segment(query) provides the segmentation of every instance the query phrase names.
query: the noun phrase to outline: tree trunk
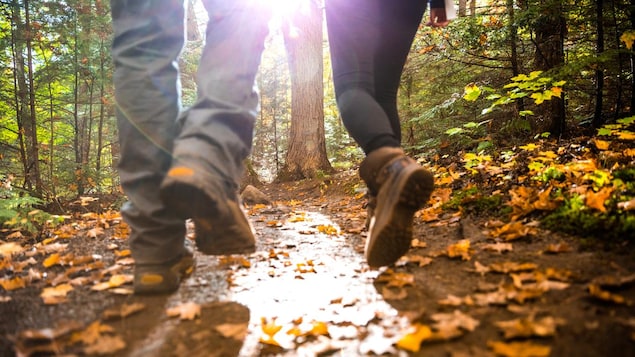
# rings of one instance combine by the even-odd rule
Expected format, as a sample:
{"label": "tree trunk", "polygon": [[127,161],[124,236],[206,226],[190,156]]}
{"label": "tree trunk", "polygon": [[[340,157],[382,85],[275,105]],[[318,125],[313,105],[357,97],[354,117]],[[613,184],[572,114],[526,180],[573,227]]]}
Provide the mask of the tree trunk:
{"label": "tree trunk", "polygon": [[459,0],[458,12],[458,16],[461,17],[465,17],[467,13],[467,0]]}
{"label": "tree trunk", "polygon": [[322,43],[322,12],[317,0],[305,1],[306,7],[297,10],[293,17],[293,23],[284,33],[291,78],[291,125],[285,165],[279,173],[277,179],[283,181],[317,177],[320,172],[332,172],[333,170],[327,158],[325,138],[323,99],[323,66]]}
{"label": "tree trunk", "polygon": [[[603,111],[603,101],[604,79],[604,70],[601,68],[597,68],[595,72],[596,83],[595,94],[595,109],[592,124],[594,128],[600,128],[604,123],[604,119],[602,115]],[[596,27],[597,31],[596,44],[596,53],[598,57],[604,52],[604,33],[603,14],[604,0],[596,0]]]}
{"label": "tree trunk", "polygon": [[[35,195],[41,197],[43,190],[39,164],[39,149],[38,144],[33,71],[32,41],[33,33],[30,24],[30,17],[29,0],[23,3],[25,17],[23,22],[21,16],[21,9],[18,1],[13,1],[13,19],[15,27],[15,33],[13,37],[15,44],[14,62],[16,75],[16,82],[18,90],[18,126],[22,140],[21,145],[23,151],[24,187],[29,190],[34,190]],[[26,64],[23,55],[25,49],[27,55]]]}
{"label": "tree trunk", "polygon": [[198,22],[196,16],[195,10],[194,8],[195,0],[188,0],[187,15],[187,41],[201,41],[201,35],[200,31],[198,27]]}
{"label": "tree trunk", "polygon": [[[549,0],[541,3],[540,12],[535,29],[536,35],[535,43],[536,41],[535,61],[537,69],[544,71],[559,67],[564,64],[564,38],[566,31],[566,21],[563,15],[562,1],[558,0]],[[565,132],[565,113],[564,100],[561,98],[553,97],[546,109],[540,111],[546,124],[546,127],[554,137],[560,137]]]}
{"label": "tree trunk", "polygon": [[[520,69],[518,57],[518,36],[517,32],[518,28],[515,22],[515,17],[514,0],[506,0],[507,11],[509,16],[508,27],[509,42],[510,54],[510,65],[512,73],[514,77],[520,74]],[[519,113],[524,110],[524,102],[523,98],[519,98],[516,102],[516,109]]]}

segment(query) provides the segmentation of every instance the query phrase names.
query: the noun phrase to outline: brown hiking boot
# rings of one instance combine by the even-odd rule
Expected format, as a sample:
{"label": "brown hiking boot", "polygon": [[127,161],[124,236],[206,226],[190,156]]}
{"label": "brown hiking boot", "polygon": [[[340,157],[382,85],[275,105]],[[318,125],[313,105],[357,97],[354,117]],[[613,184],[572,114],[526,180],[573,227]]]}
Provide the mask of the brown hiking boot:
{"label": "brown hiking boot", "polygon": [[395,262],[409,250],[411,244],[413,219],[414,213],[428,201],[434,186],[432,174],[423,168],[414,160],[406,156],[402,149],[385,147],[374,151],[369,154],[360,166],[360,175],[369,188],[369,194],[376,197],[376,206],[370,224],[365,250],[366,262],[372,267],[386,266]]}
{"label": "brown hiking boot", "polygon": [[237,193],[226,188],[221,179],[208,174],[204,170],[185,165],[175,165],[169,171],[160,188],[160,196],[164,203],[176,211],[182,219],[192,218],[195,225],[195,239],[197,247],[202,253],[210,255],[222,255],[251,253],[255,251],[255,243],[254,230],[247,218],[238,197]]}
{"label": "brown hiking boot", "polygon": [[190,274],[194,268],[194,260],[193,255],[189,250],[172,260],[161,264],[137,264],[134,269],[134,293],[143,295],[150,294],[165,294],[173,292],[177,290],[182,279]]}

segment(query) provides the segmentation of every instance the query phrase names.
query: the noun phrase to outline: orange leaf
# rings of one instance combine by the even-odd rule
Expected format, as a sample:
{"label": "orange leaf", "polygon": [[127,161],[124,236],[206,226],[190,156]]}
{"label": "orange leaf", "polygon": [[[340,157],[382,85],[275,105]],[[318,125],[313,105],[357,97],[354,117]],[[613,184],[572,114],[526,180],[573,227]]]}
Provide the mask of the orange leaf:
{"label": "orange leaf", "polygon": [[430,328],[426,325],[418,324],[414,324],[412,328],[412,332],[408,333],[399,340],[396,344],[398,348],[412,352],[417,352],[420,350],[420,346],[423,341],[430,338],[432,336],[432,332]]}
{"label": "orange leaf", "polygon": [[43,261],[43,266],[46,268],[56,265],[60,263],[60,255],[57,253],[53,253],[55,254],[52,254]]}
{"label": "orange leaf", "polygon": [[8,291],[15,290],[20,288],[24,288],[26,285],[25,281],[20,277],[18,276],[11,279],[0,279],[0,286],[6,290]]}
{"label": "orange leaf", "polygon": [[527,342],[515,342],[509,343],[488,341],[487,344],[497,355],[508,357],[545,357],[550,355],[551,351],[551,347]]}
{"label": "orange leaf", "polygon": [[460,257],[464,260],[470,260],[472,251],[470,248],[470,240],[464,239],[456,243],[447,247],[447,251],[448,257],[452,258],[456,257]]}
{"label": "orange leaf", "polygon": [[605,202],[611,195],[614,189],[606,186],[596,193],[591,190],[587,191],[585,204],[589,207],[600,211],[601,212],[606,212]]}

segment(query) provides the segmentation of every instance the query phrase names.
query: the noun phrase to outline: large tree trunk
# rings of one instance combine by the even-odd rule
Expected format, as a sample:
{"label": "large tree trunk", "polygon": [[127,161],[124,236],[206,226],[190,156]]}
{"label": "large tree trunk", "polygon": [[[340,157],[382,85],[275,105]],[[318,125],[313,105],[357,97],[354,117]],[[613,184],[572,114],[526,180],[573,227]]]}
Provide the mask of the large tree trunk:
{"label": "large tree trunk", "polygon": [[294,13],[292,26],[284,32],[291,78],[292,95],[291,106],[291,124],[288,148],[285,165],[278,175],[278,180],[294,180],[317,177],[320,172],[331,172],[332,168],[327,158],[325,140],[323,98],[322,14],[321,6],[318,5],[318,0],[308,0],[303,2],[303,6]]}
{"label": "large tree trunk", "polygon": [[[535,60],[537,69],[545,71],[558,67],[564,64],[564,38],[566,31],[566,21],[563,15],[562,1],[556,0],[549,0],[541,3],[540,14],[535,28],[536,38],[536,45]],[[560,137],[565,131],[565,104],[563,98],[553,97],[546,109],[540,111],[548,129],[554,137]]]}

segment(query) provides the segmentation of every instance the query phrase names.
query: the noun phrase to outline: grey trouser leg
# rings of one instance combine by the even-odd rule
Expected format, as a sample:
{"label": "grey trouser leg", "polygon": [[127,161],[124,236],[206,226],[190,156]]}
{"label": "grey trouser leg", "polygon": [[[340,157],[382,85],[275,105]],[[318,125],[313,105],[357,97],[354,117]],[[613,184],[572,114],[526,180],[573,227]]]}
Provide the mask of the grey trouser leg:
{"label": "grey trouser leg", "polygon": [[180,90],[177,59],[184,45],[184,5],[182,0],[112,0],[112,9],[114,36],[112,51],[115,68],[114,80],[121,154],[119,169],[122,186],[129,200],[122,208],[122,215],[131,228],[130,245],[133,256],[138,263],[159,263],[175,258],[184,248],[185,225],[183,220],[175,217],[161,202],[158,195],[159,186],[170,164],[173,141],[178,132],[176,122],[180,109]]}
{"label": "grey trouser leg", "polygon": [[178,160],[189,160],[202,161],[213,170],[212,174],[221,178],[229,185],[229,189],[235,189],[243,171],[243,162],[250,152],[252,143],[254,124],[258,107],[258,95],[255,86],[255,79],[264,46],[264,40],[268,33],[269,10],[265,0],[202,0],[210,17],[206,33],[206,44],[203,51],[197,74],[198,94],[197,100],[184,117],[181,133],[175,144],[174,157]]}
{"label": "grey trouser leg", "polygon": [[183,248],[185,229],[183,220],[177,218],[159,199],[159,187],[171,163],[173,156],[198,156],[217,169],[220,175],[235,182],[239,179],[243,161],[250,151],[258,100],[254,87],[255,77],[268,30],[267,26],[269,18],[263,0],[204,0],[210,18],[206,42],[198,72],[198,98],[194,106],[183,116],[182,130],[175,147],[175,141],[179,132],[180,90],[177,60],[184,43],[184,0],[111,0],[114,34],[112,53],[115,65],[114,79],[121,150],[119,169],[123,188],[129,200],[122,208],[122,215],[131,228],[130,245],[136,263],[159,263],[174,258]]}

